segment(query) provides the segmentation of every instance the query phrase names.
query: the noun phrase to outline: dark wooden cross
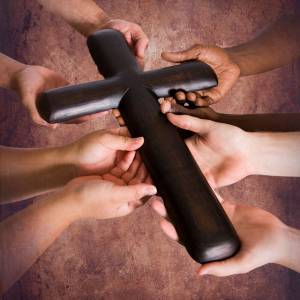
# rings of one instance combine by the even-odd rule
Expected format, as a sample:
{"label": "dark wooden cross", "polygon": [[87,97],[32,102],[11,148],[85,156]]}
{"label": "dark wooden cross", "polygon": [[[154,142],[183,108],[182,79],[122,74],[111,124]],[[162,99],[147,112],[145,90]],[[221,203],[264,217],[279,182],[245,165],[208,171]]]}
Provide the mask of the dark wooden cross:
{"label": "dark wooden cross", "polygon": [[178,131],[166,118],[160,111],[158,98],[169,96],[175,90],[193,91],[207,89],[217,85],[217,80],[216,76],[210,67],[203,63],[193,61],[174,66],[152,71],[143,72],[138,65],[122,34],[114,30],[101,30],[90,36],[87,42],[91,54],[100,72],[106,79],[87,83],[50,90],[44,93],[37,104],[41,116],[50,123],[62,122],[82,116],[118,107],[132,137],[143,136],[145,141],[140,151],[144,162],[164,202],[181,240],[192,257],[198,262],[203,263],[227,258],[233,255],[238,251],[240,244],[239,238],[215,195],[189,151]]}

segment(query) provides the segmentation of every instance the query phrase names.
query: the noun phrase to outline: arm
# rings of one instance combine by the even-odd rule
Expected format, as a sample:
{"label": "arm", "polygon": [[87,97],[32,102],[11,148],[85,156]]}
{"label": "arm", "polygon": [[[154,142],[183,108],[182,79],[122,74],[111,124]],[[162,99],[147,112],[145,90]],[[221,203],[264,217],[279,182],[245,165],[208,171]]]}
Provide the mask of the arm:
{"label": "arm", "polygon": [[[102,176],[90,176],[78,178],[72,181],[63,189],[31,205],[25,209],[3,221],[0,225],[0,257],[1,261],[0,276],[0,295],[2,294],[19,279],[68,226],[77,220],[87,218],[105,219],[124,216],[130,213],[136,208],[143,204],[141,199],[146,196],[151,196],[157,192],[154,186],[144,183],[145,179],[139,177],[139,171],[136,169],[134,173],[129,170],[133,157],[131,154],[131,158],[123,160],[122,167],[111,169],[113,170]],[[116,177],[118,173],[125,177],[129,175],[136,182],[131,185],[127,182]],[[103,181],[104,178],[110,181]]]}
{"label": "arm", "polygon": [[20,71],[25,67],[25,65],[1,53],[0,54],[0,87],[2,87],[8,89],[13,89],[13,75]]}
{"label": "arm", "polygon": [[250,145],[248,162],[250,170],[250,174],[254,174],[275,176],[279,176],[300,177],[300,132],[293,132],[289,133],[251,133],[249,137]]}
{"label": "arm", "polygon": [[289,63],[300,57],[300,21],[299,14],[282,17],[273,24],[269,26],[260,34],[258,36],[247,43],[226,49],[233,61],[237,63],[240,69],[241,76],[253,75],[268,71],[280,67]]}
{"label": "arm", "polygon": [[0,203],[8,203],[35,196],[48,192],[63,186],[70,180],[75,177],[85,175],[103,174],[117,162],[124,151],[131,151],[135,150],[141,146],[143,142],[142,138],[133,139],[128,137],[128,133],[126,129],[116,129],[109,131],[97,131],[90,134],[71,144],[61,147],[42,149],[20,149],[16,148],[0,147]]}
{"label": "arm", "polygon": [[[246,114],[242,115],[236,114],[227,114],[219,113],[215,111],[209,107],[196,107],[191,109],[186,107],[182,105],[177,104],[174,100],[165,100],[161,102],[161,111],[165,114],[170,112],[177,114],[184,114],[214,121],[239,127],[240,128],[246,131],[252,132],[257,131],[288,132],[295,131],[300,131],[300,113],[281,113],[259,114]],[[121,116],[114,111],[114,113],[118,120],[120,125],[124,125],[124,121],[122,120]]]}
{"label": "arm", "polygon": [[166,60],[172,62],[180,62],[188,60],[199,60],[204,62],[211,66],[215,72],[218,78],[218,86],[209,90],[205,90],[193,93],[177,92],[176,99],[180,101],[188,100],[195,103],[198,106],[205,106],[210,105],[220,100],[232,87],[236,82],[240,76],[252,75],[268,71],[279,67],[291,62],[300,57],[300,22],[299,13],[292,16],[284,16],[270,26],[255,38],[243,44],[229,48],[221,48],[216,46],[200,45],[196,45],[185,51],[173,52],[163,52],[162,57]]}
{"label": "arm", "polygon": [[146,35],[140,26],[134,23],[122,20],[113,19],[109,16],[92,0],[36,0],[41,4],[50,12],[61,17],[79,32],[86,37],[88,36],[97,30],[108,28],[114,29],[122,32],[129,45],[134,49],[137,57],[141,63],[144,57],[145,51],[148,46],[149,41]]}
{"label": "arm", "polygon": [[66,156],[62,148],[36,149],[24,149],[18,148],[0,147],[0,203],[6,203],[13,202],[32,197],[54,190],[64,185],[70,180],[76,176],[76,170],[74,164],[68,161]]}
{"label": "arm", "polygon": [[185,115],[175,115],[170,113],[166,116],[172,124],[182,129],[196,133],[185,141],[192,154],[203,173],[213,188],[216,188],[232,184],[250,175],[288,176],[295,177],[300,177],[300,132],[275,133],[267,132],[263,133],[255,132],[247,132],[237,127]]}
{"label": "arm", "polygon": [[36,0],[47,10],[52,13],[61,17],[70,25],[75,28],[78,32],[87,37],[92,33],[101,27],[110,20],[109,16],[92,0],[59,0],[61,1],[53,0]]}
{"label": "arm", "polygon": [[67,81],[59,74],[53,71],[43,67],[23,64],[1,53],[0,54],[0,87],[6,88],[15,91],[20,97],[22,103],[29,113],[34,122],[41,125],[49,126],[49,124],[40,117],[36,107],[36,102],[39,94],[45,90],[62,86],[67,84]]}
{"label": "arm", "polygon": [[[290,227],[285,224],[275,216],[261,209],[220,199],[222,205],[237,231],[242,243],[241,248],[237,254],[231,258],[218,262],[207,263],[200,266],[197,273],[200,275],[212,275],[222,277],[237,274],[244,274],[264,265],[271,263],[279,264],[300,273],[300,262],[299,258],[300,250],[300,231]],[[158,214],[164,218],[161,222],[161,227],[165,234],[171,238],[178,241],[178,236],[174,227],[167,219],[166,207],[157,199],[152,202],[152,207]]]}

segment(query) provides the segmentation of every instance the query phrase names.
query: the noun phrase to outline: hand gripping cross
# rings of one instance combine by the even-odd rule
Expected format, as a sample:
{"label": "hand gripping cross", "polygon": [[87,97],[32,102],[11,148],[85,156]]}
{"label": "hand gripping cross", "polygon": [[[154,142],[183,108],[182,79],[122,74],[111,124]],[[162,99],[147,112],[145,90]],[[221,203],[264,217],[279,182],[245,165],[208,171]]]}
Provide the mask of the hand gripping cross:
{"label": "hand gripping cross", "polygon": [[193,91],[205,89],[218,85],[215,74],[208,65],[198,62],[190,62],[153,71],[142,72],[121,33],[113,30],[103,30],[95,33],[89,37],[87,42],[91,54],[100,72],[107,79],[99,81],[64,87],[47,91],[41,96],[38,106],[41,116],[50,123],[62,122],[82,116],[118,107],[132,137],[143,136],[146,141],[140,151],[144,162],[153,179],[164,202],[181,240],[187,249],[192,258],[201,263],[228,258],[237,252],[240,244],[238,237],[223,209],[190,153],[178,131],[166,118],[160,111],[158,98],[168,96],[175,90]]}

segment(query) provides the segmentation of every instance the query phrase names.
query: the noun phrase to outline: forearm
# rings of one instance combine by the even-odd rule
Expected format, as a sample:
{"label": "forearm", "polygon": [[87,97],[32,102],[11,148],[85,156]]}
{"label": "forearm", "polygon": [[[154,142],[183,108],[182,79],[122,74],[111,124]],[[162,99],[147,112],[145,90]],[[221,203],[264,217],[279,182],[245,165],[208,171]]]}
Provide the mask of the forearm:
{"label": "forearm", "polygon": [[14,75],[25,67],[25,65],[1,53],[0,54],[0,86],[8,89],[12,89],[13,87],[13,79]]}
{"label": "forearm", "polygon": [[300,131],[300,113],[281,113],[259,114],[228,114],[220,113],[216,112],[210,108],[206,107],[199,107],[191,109],[178,105],[173,107],[172,112],[179,114],[185,114],[197,117],[231,125],[236,126],[248,132],[259,131],[286,132],[296,131]]}
{"label": "forearm", "polygon": [[241,72],[241,76],[253,75],[271,70],[287,64],[300,57],[300,19],[298,14],[293,16],[289,16],[283,17],[267,28],[258,36],[249,42],[235,47],[227,48],[227,50],[233,60],[239,65]]}
{"label": "forearm", "polygon": [[0,203],[5,203],[12,202],[36,196],[58,188],[62,186],[76,176],[74,165],[68,160],[68,156],[65,152],[64,148],[34,149],[24,149],[0,147]]}
{"label": "forearm", "polygon": [[92,33],[98,29],[110,19],[103,10],[92,0],[36,0],[45,7],[45,9],[52,13],[61,17],[69,24],[73,27],[84,36],[88,36]]}
{"label": "forearm", "polygon": [[278,264],[280,264],[295,271],[300,273],[300,231],[294,228],[288,227],[288,225],[284,232],[283,241],[282,254]]}
{"label": "forearm", "polygon": [[255,131],[262,131],[283,132],[300,131],[300,113],[285,113],[263,114],[247,114],[243,115],[235,114],[224,114],[218,113],[215,121],[236,126],[246,131],[252,132]]}
{"label": "forearm", "polygon": [[77,212],[70,199],[63,195],[61,191],[35,203],[25,209],[3,221],[0,225],[0,257],[1,261],[0,276],[0,294],[2,294],[20,278],[43,253],[54,241],[71,223],[77,219]]}
{"label": "forearm", "polygon": [[249,143],[246,150],[246,160],[249,167],[249,174],[256,175],[282,176],[295,177],[300,177],[300,132],[280,133],[267,133],[248,133],[249,139]]}

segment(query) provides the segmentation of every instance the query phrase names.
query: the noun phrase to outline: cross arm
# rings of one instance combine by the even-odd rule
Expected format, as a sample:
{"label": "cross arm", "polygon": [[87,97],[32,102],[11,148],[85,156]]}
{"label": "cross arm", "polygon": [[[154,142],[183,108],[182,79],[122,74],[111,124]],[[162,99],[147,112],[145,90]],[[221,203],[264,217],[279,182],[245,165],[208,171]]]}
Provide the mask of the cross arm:
{"label": "cross arm", "polygon": [[37,104],[37,107],[40,114],[48,123],[56,123],[63,122],[83,116],[112,109],[117,108],[122,97],[126,92],[127,88],[123,86],[120,78],[116,77],[110,79],[67,86],[46,91],[41,95]]}
{"label": "cross arm", "polygon": [[206,64],[201,62],[195,61],[190,61],[184,63],[169,67],[164,68],[157,70],[153,70],[145,72],[141,76],[145,86],[146,86],[155,93],[157,97],[166,97],[172,95],[172,91],[183,90],[189,92],[197,91],[211,88],[217,85],[218,81],[216,76],[212,69]]}

